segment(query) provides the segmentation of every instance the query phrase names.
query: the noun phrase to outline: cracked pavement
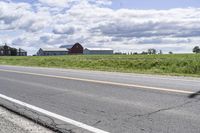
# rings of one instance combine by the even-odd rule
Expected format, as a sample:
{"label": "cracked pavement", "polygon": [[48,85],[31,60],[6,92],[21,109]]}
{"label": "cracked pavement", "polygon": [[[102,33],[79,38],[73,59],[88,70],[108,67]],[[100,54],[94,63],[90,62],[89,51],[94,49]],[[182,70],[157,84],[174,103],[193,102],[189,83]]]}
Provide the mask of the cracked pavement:
{"label": "cracked pavement", "polygon": [[[78,70],[48,69],[25,67],[0,66],[1,69],[5,69],[38,73],[61,76],[66,76],[100,80],[112,81],[116,82],[136,84],[182,90],[197,92],[194,97],[190,97],[186,94],[167,92],[143,89],[135,87],[128,87],[79,81],[54,78],[22,74],[3,72],[0,71],[0,93],[44,109],[75,120],[109,132],[118,133],[169,133],[196,133],[200,132],[200,116],[199,112],[200,108],[200,96],[197,94],[200,89],[200,80],[195,78],[175,77],[170,77],[127,74],[83,71]],[[43,124],[62,132],[70,132],[81,133],[86,131],[69,124],[48,117],[28,109],[25,109],[8,103],[9,107],[14,107],[26,115]]]}

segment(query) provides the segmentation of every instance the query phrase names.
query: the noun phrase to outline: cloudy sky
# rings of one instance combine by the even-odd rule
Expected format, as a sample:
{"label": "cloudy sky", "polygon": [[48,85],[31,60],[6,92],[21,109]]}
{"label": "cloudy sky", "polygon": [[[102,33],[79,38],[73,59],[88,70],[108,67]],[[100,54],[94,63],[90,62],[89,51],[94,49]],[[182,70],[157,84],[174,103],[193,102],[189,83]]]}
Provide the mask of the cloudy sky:
{"label": "cloudy sky", "polygon": [[24,48],[31,54],[35,54],[40,47],[58,47],[63,44],[72,44],[79,42],[86,47],[107,47],[112,48],[116,51],[133,51],[140,52],[148,49],[149,48],[155,48],[166,52],[171,51],[179,53],[184,52],[191,52],[191,49],[196,45],[200,44],[200,4],[199,0],[0,0],[0,44],[5,43],[11,44],[12,46]]}

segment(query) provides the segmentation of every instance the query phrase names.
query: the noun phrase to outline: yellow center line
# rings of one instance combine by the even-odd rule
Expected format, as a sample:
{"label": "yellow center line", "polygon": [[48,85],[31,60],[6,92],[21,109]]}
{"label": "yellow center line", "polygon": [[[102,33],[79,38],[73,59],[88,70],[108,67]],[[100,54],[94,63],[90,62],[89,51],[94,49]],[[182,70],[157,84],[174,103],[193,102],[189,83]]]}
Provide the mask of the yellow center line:
{"label": "yellow center line", "polygon": [[119,86],[130,87],[141,88],[139,89],[153,90],[169,92],[179,93],[186,94],[192,94],[196,92],[181,90],[173,89],[157,87],[148,86],[133,84],[122,83],[106,81],[97,80],[89,79],[77,78],[64,76],[60,76],[44,74],[34,73],[30,72],[26,72],[11,70],[0,69],[0,71],[5,72],[15,73],[22,74],[38,76],[54,78],[70,80],[82,81],[87,82],[103,84]]}

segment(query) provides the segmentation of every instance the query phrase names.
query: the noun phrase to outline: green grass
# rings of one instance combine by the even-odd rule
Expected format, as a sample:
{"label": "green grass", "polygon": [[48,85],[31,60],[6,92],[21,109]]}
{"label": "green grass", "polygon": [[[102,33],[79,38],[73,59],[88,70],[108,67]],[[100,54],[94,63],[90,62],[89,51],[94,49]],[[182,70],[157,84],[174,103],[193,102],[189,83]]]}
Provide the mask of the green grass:
{"label": "green grass", "polygon": [[128,72],[139,73],[154,74],[177,75],[192,76],[196,76],[200,77],[200,54],[175,54],[171,55],[75,55],[59,56],[37,57],[38,56],[30,57],[0,57],[0,65],[9,65],[30,66],[49,67],[64,68],[82,69],[93,70],[111,71],[122,72]]}

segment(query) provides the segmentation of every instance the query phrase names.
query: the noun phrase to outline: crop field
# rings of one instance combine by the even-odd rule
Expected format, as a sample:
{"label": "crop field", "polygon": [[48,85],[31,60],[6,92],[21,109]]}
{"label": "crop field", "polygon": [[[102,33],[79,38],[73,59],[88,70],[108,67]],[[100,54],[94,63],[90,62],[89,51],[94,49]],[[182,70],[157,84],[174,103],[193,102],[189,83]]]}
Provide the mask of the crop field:
{"label": "crop field", "polygon": [[157,74],[171,75],[194,76],[200,76],[200,54],[174,54],[170,55],[78,55],[56,56],[44,56],[38,57],[40,56],[17,57],[0,57],[0,65],[9,65],[30,66],[49,67],[58,68],[65,68],[78,69],[93,70],[108,71],[123,72],[134,73]]}

